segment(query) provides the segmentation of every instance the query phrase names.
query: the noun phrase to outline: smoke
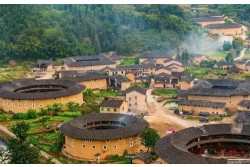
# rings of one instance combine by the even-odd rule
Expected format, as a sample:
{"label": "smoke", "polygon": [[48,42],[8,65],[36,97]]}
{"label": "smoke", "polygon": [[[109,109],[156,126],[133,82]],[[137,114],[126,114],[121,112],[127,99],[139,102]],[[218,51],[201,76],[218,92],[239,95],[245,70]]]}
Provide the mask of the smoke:
{"label": "smoke", "polygon": [[212,39],[212,38],[206,35],[192,33],[184,39],[183,46],[188,52],[188,53],[195,54],[200,54],[206,52],[212,51],[221,50],[223,49],[223,45],[224,41],[227,41],[232,42],[233,38],[232,37],[224,36],[220,36],[216,39]]}

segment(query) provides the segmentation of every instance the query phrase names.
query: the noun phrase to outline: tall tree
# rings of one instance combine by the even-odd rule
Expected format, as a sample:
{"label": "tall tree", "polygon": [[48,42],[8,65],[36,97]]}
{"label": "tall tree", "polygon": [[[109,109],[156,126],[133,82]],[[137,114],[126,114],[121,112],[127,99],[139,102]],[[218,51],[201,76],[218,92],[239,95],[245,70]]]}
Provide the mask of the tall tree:
{"label": "tall tree", "polygon": [[142,132],[140,136],[141,136],[141,140],[143,145],[149,149],[147,151],[151,150],[150,149],[154,151],[154,147],[156,143],[160,138],[160,136],[155,129],[151,128],[145,128]]}

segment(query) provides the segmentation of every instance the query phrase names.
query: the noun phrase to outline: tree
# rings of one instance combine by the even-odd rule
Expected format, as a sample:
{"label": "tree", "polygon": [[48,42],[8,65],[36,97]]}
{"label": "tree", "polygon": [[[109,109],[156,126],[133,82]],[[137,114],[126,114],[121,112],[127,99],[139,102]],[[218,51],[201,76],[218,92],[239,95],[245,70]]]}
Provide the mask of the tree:
{"label": "tree", "polygon": [[71,101],[67,103],[67,107],[69,111],[75,111],[79,110],[79,104]]}
{"label": "tree", "polygon": [[26,141],[27,133],[30,127],[29,124],[23,121],[21,122],[19,122],[12,126],[11,129],[16,136],[16,138],[10,138],[7,143],[8,149],[9,155],[8,153],[9,163],[14,164],[34,164],[39,163],[39,151],[36,149]]}
{"label": "tree", "polygon": [[27,112],[27,119],[33,119],[37,118],[37,114],[38,115],[36,111],[37,110],[29,109]]}
{"label": "tree", "polygon": [[233,39],[232,44],[233,48],[236,49],[242,49],[243,45],[244,42],[242,38],[238,37],[237,37]]}
{"label": "tree", "polygon": [[15,164],[35,164],[39,163],[39,151],[37,150],[27,143],[23,141],[14,138],[10,138],[12,139],[9,139],[7,144],[8,146],[8,150],[10,153],[10,162],[8,163]]}
{"label": "tree", "polygon": [[142,144],[146,147],[148,148],[147,153],[149,150],[150,149],[154,150],[154,147],[156,143],[160,138],[160,136],[155,129],[147,127],[148,128],[145,128],[142,132],[140,136],[141,136]]}
{"label": "tree", "polygon": [[228,63],[229,62],[233,61],[233,57],[232,53],[228,53],[225,57],[225,59]]}
{"label": "tree", "polygon": [[27,136],[27,132],[30,128],[30,125],[27,123],[23,121],[21,122],[19,122],[12,126],[11,129],[12,131],[17,137],[20,141],[25,141],[25,140]]}
{"label": "tree", "polygon": [[227,41],[224,41],[223,45],[223,49],[224,51],[228,51],[232,49],[232,45],[231,42]]}
{"label": "tree", "polygon": [[200,67],[207,68],[211,68],[215,65],[216,61],[212,60],[208,61],[210,60],[202,60],[200,63]]}

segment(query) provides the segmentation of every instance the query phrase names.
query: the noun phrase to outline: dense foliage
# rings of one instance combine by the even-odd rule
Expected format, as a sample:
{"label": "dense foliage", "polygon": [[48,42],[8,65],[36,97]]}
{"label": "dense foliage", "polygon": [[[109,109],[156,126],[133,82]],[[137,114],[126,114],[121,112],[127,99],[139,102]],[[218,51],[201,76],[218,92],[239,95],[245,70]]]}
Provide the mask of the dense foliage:
{"label": "dense foliage", "polygon": [[72,55],[86,55],[97,54],[101,52],[116,51],[120,54],[128,54],[141,52],[145,50],[156,49],[175,49],[181,41],[188,33],[196,28],[190,24],[182,8],[176,5],[0,5],[0,56],[1,60],[6,61],[10,59],[22,60],[26,59],[49,58],[60,58]]}
{"label": "dense foliage", "polygon": [[149,151],[150,148],[153,152],[154,148],[154,147],[156,143],[160,138],[160,136],[155,129],[147,127],[148,128],[145,128],[142,132],[140,136],[141,136],[142,143],[144,146],[148,148],[147,152],[148,151]]}

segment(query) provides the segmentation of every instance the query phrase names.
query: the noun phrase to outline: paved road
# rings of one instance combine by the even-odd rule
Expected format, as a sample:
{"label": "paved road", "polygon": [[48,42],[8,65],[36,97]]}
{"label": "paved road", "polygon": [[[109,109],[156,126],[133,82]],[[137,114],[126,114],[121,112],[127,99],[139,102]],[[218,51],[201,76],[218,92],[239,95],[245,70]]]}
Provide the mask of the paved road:
{"label": "paved road", "polygon": [[245,55],[246,48],[245,48],[241,50],[239,57],[235,58],[234,61],[237,60],[238,60],[244,57]]}

